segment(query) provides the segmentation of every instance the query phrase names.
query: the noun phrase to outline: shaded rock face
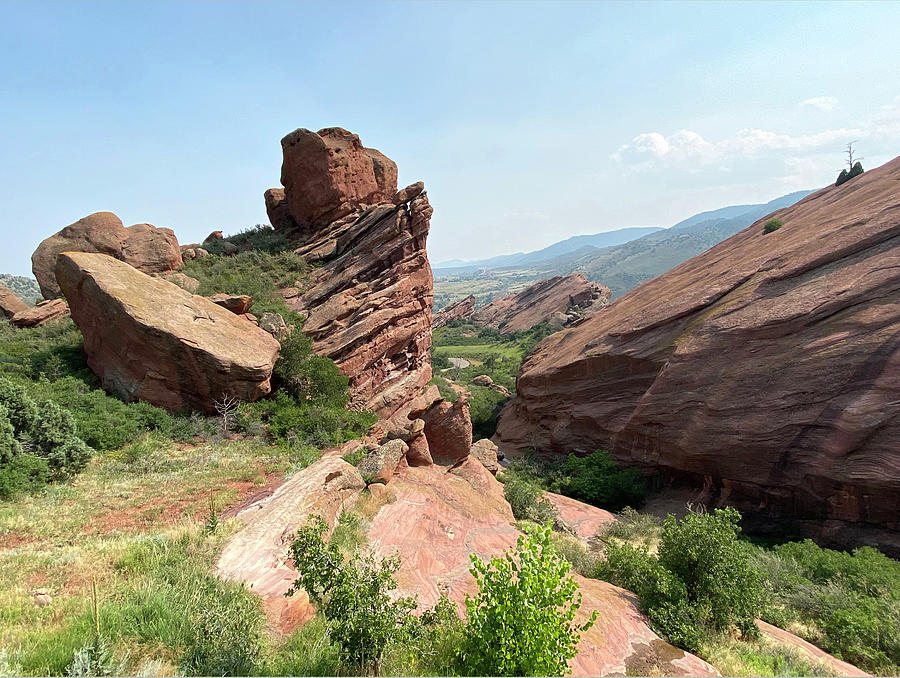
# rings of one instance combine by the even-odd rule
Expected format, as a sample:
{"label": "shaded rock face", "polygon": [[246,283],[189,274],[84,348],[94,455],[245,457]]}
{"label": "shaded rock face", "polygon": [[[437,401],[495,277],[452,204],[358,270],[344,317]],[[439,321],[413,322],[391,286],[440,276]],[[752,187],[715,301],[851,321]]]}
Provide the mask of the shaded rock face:
{"label": "shaded rock face", "polygon": [[496,300],[469,315],[473,321],[493,328],[505,334],[526,330],[545,321],[558,325],[571,324],[591,315],[609,303],[611,293],[608,287],[588,281],[582,273],[577,273],[566,276],[559,276],[538,282],[522,291]]}
{"label": "shaded rock face", "polygon": [[397,190],[397,167],[395,163],[375,149],[365,148],[357,135],[335,126],[315,132],[301,128],[282,138],[283,160],[281,179],[290,215],[301,226],[320,227],[350,214],[361,206],[392,200]]}
{"label": "shaded rock face", "polygon": [[465,397],[460,397],[454,404],[442,399],[432,404],[421,416],[425,424],[424,432],[433,461],[438,464],[453,465],[468,458],[472,444],[472,426],[468,403]]}
{"label": "shaded rock face", "polygon": [[19,312],[26,311],[29,307],[10,290],[0,282],[0,314],[7,319],[11,318]]}
{"label": "shaded rock face", "polygon": [[10,323],[16,327],[21,328],[25,328],[41,326],[50,322],[58,320],[69,315],[69,307],[65,300],[61,299],[52,299],[39,302],[35,307],[28,307],[24,310],[18,312],[11,317]]}
{"label": "shaded rock face", "polygon": [[434,315],[433,329],[437,329],[453,321],[468,318],[474,312],[475,306],[475,295],[471,295],[446,307],[442,310]]}
{"label": "shaded rock face", "polygon": [[57,258],[56,273],[61,289],[71,304],[72,317],[84,335],[84,349],[90,366],[100,379],[104,388],[127,400],[142,400],[172,411],[203,410],[213,412],[215,400],[229,394],[245,402],[256,400],[270,391],[270,376],[281,345],[274,338],[248,321],[203,297],[195,296],[171,283],[145,274],[122,262],[102,254],[67,252]]}
{"label": "shaded rock face", "polygon": [[79,220],[41,242],[32,256],[32,270],[45,298],[50,299],[59,296],[60,290],[54,272],[57,256],[62,252],[89,252],[105,254],[124,262],[145,273],[164,273],[182,269],[182,258],[181,251],[174,233],[171,229],[155,227],[149,224],[137,224],[126,228],[115,214],[108,212],[98,212]]}
{"label": "shaded rock face", "polygon": [[582,324],[548,337],[522,365],[516,396],[500,417],[497,439],[503,449],[533,447],[552,454],[608,447],[617,461],[657,474],[664,480],[705,488],[705,500],[739,507],[750,527],[800,531],[833,545],[875,544],[897,556],[900,549],[900,299],[900,158],[841,187],[828,187],[774,214],[785,223],[777,232],[763,234],[763,219],[701,255],[640,286]]}
{"label": "shaded rock face", "polygon": [[285,197],[284,189],[272,188],[264,191],[264,198],[267,214],[274,230],[287,231],[292,230],[297,228],[297,224],[290,212],[289,206]]}

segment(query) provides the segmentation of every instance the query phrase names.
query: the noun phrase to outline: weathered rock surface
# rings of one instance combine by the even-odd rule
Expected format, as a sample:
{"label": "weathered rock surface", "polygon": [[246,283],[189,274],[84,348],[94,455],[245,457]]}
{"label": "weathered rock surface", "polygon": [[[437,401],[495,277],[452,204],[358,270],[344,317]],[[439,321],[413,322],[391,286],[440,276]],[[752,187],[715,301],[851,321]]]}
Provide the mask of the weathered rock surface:
{"label": "weathered rock surface", "polygon": [[793,651],[808,661],[821,664],[826,671],[823,675],[850,677],[864,677],[872,675],[849,663],[839,659],[810,643],[791,633],[760,620],[755,621],[764,639],[787,648]]}
{"label": "weathered rock surface", "polygon": [[181,251],[173,230],[166,228],[157,228],[149,224],[137,224],[126,228],[118,217],[110,212],[97,212],[77,221],[41,242],[32,256],[32,270],[45,298],[50,299],[57,297],[61,291],[54,274],[57,256],[63,252],[89,252],[105,254],[127,263],[146,274],[163,273],[182,269]]}
{"label": "weathered rock surface", "polygon": [[[357,135],[336,126],[315,132],[301,128],[282,138],[283,160],[281,180],[291,216],[299,225],[316,227],[328,224],[349,214],[363,206],[392,201],[397,191],[397,167],[395,163],[375,149],[364,148]],[[280,222],[277,227],[273,220],[273,227],[282,228],[282,220],[270,213],[270,218]],[[272,194],[271,199],[267,197],[267,209],[270,199],[277,206],[277,194]]]}
{"label": "weathered rock surface", "polygon": [[505,334],[526,330],[540,323],[569,324],[591,315],[609,303],[611,293],[608,287],[587,280],[584,274],[576,273],[566,276],[559,276],[538,282],[522,291],[496,300],[472,313],[469,317],[477,323],[491,327]]}
{"label": "weathered rock surface", "polygon": [[247,295],[241,295],[221,293],[217,293],[209,297],[212,302],[236,314],[241,315],[248,312],[252,304],[252,298]]}
{"label": "weathered rock surface", "polygon": [[400,439],[394,439],[378,447],[359,463],[357,467],[364,479],[368,477],[387,483],[396,471],[399,464],[409,449],[407,443]]}
{"label": "weathered rock surface", "polygon": [[435,463],[451,466],[468,459],[472,443],[472,426],[467,399],[462,395],[454,404],[442,399],[432,404],[421,416],[425,423],[424,431],[432,458]]}
{"label": "weathered rock surface", "polygon": [[470,449],[470,455],[481,463],[491,474],[496,476],[500,468],[498,460],[498,447],[492,441],[485,439],[481,439],[473,444]]}
{"label": "weathered rock surface", "polygon": [[289,537],[306,523],[310,515],[319,515],[333,528],[342,510],[351,507],[365,485],[357,469],[338,456],[326,456],[297,473],[268,496],[247,506],[237,517],[245,525],[227,544],[218,560],[216,568],[218,575],[227,580],[245,583],[262,598],[269,622],[286,633],[316,614],[305,592],[301,591],[289,598],[284,595],[297,576],[288,561]]}
{"label": "weathered rock surface", "polygon": [[316,133],[301,128],[283,138],[282,190],[273,188],[265,192],[267,209],[274,228],[292,229],[290,237],[297,241],[297,252],[308,261],[322,264],[313,270],[305,294],[284,290],[289,308],[307,316],[303,329],[313,340],[313,351],[333,359],[349,380],[353,406],[369,408],[386,419],[398,413],[430,381],[431,312],[433,301],[433,280],[425,248],[432,210],[421,182],[397,192],[397,165],[374,149],[364,148],[357,136],[340,128],[328,128]]}
{"label": "weathered rock surface", "polygon": [[0,313],[7,319],[11,318],[19,312],[26,311],[29,307],[10,290],[0,282]]}
{"label": "weathered rock surface", "polygon": [[123,262],[102,254],[68,252],[58,256],[55,272],[61,288],[71,305],[72,317],[84,335],[84,348],[90,368],[99,376],[104,388],[127,400],[142,400],[172,411],[202,410],[214,411],[214,400],[228,394],[248,403],[270,392],[270,377],[280,346],[271,336],[251,323],[203,297],[195,296],[171,283],[145,274]]}
{"label": "weathered rock surface", "polygon": [[[396,576],[400,595],[416,595],[420,611],[432,607],[443,593],[462,611],[464,596],[477,593],[474,580],[469,573],[471,554],[488,559],[514,547],[519,534],[513,525],[514,519],[504,496],[502,485],[473,457],[449,469],[441,465],[402,469],[386,487],[396,499],[383,507],[373,520],[368,536],[377,558],[399,553],[402,562]],[[608,583],[575,576],[584,599],[577,619],[581,623],[595,608],[600,613],[597,623],[583,637],[572,665],[574,675],[676,675],[715,676],[719,673],[707,663],[664,642],[650,629],[645,618],[639,613],[634,595]]]}
{"label": "weathered rock surface", "polygon": [[708,502],[738,506],[750,527],[802,531],[826,543],[847,546],[875,544],[897,556],[900,550],[900,305],[900,158],[838,187],[828,187],[775,214],[785,224],[774,233],[763,235],[764,219],[684,264],[630,292],[579,326],[550,336],[525,361],[518,379],[517,395],[501,416],[497,437],[504,449],[533,446],[548,453],[609,448],[618,462],[653,472],[665,480],[705,488]]}
{"label": "weathered rock surface", "polygon": [[453,321],[467,318],[474,313],[476,300],[474,295],[470,295],[462,300],[452,303],[434,315],[433,329],[437,329],[444,326]]}
{"label": "weathered rock surface", "polygon": [[69,315],[69,307],[65,300],[61,299],[51,299],[40,302],[33,307],[28,307],[24,310],[18,312],[10,318],[10,323],[15,326],[20,328],[24,328],[41,326],[50,322],[58,320]]}
{"label": "weathered rock surface", "polygon": [[566,496],[550,492],[544,492],[544,496],[557,511],[557,520],[561,523],[574,535],[589,546],[601,529],[616,522],[617,518],[613,513]]}

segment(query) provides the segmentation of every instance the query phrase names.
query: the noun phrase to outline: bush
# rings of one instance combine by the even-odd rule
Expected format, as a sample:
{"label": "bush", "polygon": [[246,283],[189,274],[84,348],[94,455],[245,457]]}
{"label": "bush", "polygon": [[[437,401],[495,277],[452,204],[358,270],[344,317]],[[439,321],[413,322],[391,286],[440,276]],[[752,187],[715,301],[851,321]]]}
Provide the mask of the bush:
{"label": "bush", "polygon": [[761,610],[762,594],[758,572],[751,567],[749,553],[745,545],[738,541],[740,515],[734,508],[718,509],[712,514],[690,513],[681,522],[671,515],[665,520],[658,558],[650,554],[646,547],[638,548],[613,542],[607,544],[607,561],[600,569],[600,577],[636,592],[642,609],[647,614],[654,628],[676,645],[690,651],[697,651],[703,638],[711,631],[723,631],[734,625],[747,635],[756,635],[755,618]]}
{"label": "bush", "polygon": [[272,253],[256,250],[241,252],[234,256],[215,255],[186,261],[183,269],[184,273],[197,279],[200,283],[197,294],[208,296],[216,293],[245,294],[253,298],[252,312],[258,315],[264,312],[289,313],[288,307],[278,290],[285,287],[294,286],[303,276],[307,269],[306,260],[290,251]]}
{"label": "bush", "polygon": [[575,656],[580,635],[592,626],[597,616],[596,610],[584,624],[574,624],[574,618],[581,605],[581,596],[576,583],[569,575],[569,563],[558,556],[551,542],[551,528],[539,527],[526,536],[518,538],[516,550],[485,563],[473,555],[471,572],[480,588],[475,597],[466,597],[467,621],[464,647],[460,649],[460,658],[469,675],[500,676],[545,675],[566,675],[569,671],[568,661]]}
{"label": "bush", "polygon": [[839,186],[853,178],[862,174],[864,170],[860,162],[858,160],[849,171],[845,169],[841,171],[838,178],[835,183],[835,186]]}
{"label": "bush", "polygon": [[639,507],[644,501],[646,494],[646,485],[640,472],[634,469],[619,469],[613,461],[608,451],[598,450],[588,456],[582,457],[570,454],[564,463],[562,470],[563,476],[554,490],[581,501],[612,511],[622,510],[626,506]]}
{"label": "bush", "polygon": [[285,387],[298,401],[331,407],[344,408],[349,400],[349,379],[340,373],[335,362],[312,352],[312,340],[297,328],[281,343],[281,353],[273,371]]}
{"label": "bush", "polygon": [[530,520],[539,524],[556,521],[557,511],[549,501],[543,497],[544,490],[536,483],[521,475],[509,474],[508,470],[501,477],[504,487],[505,497],[511,508],[515,518],[519,520]]}
{"label": "bush", "polygon": [[473,439],[490,438],[495,434],[498,418],[508,398],[500,393],[488,387],[469,385],[468,389],[470,394],[469,400],[470,414],[473,430]]}
{"label": "bush", "polygon": [[768,234],[773,232],[779,229],[783,226],[783,222],[779,219],[774,218],[767,221],[764,225],[764,234]]}
{"label": "bush", "polygon": [[385,646],[400,633],[416,604],[412,598],[392,598],[390,593],[397,585],[393,577],[400,564],[398,557],[385,559],[377,563],[372,557],[357,554],[345,562],[337,544],[325,542],[324,536],[328,528],[322,518],[314,517],[298,531],[291,546],[291,557],[299,576],[286,595],[291,595],[301,589],[307,592],[311,600],[322,613],[330,626],[330,635],[340,648],[342,657],[356,667],[378,674]]}
{"label": "bush", "polygon": [[276,231],[272,227],[262,224],[258,224],[236,234],[230,235],[226,238],[213,240],[203,243],[202,247],[207,250],[210,254],[217,255],[225,254],[226,243],[231,243],[243,251],[256,250],[275,254],[290,249],[291,245],[285,233]]}

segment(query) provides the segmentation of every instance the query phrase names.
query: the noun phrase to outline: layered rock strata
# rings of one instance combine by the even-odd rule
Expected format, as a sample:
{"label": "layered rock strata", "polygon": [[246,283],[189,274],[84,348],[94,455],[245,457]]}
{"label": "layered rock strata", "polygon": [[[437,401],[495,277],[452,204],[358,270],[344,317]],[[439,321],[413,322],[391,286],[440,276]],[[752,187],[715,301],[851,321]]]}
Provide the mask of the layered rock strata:
{"label": "layered rock strata", "polygon": [[609,448],[618,462],[643,469],[665,482],[684,482],[703,489],[709,503],[734,505],[745,511],[745,522],[758,529],[799,530],[834,545],[875,544],[896,555],[900,549],[900,315],[900,158],[839,187],[828,187],[773,215],[784,223],[780,229],[766,234],[765,218],[699,256],[640,286],[580,325],[548,337],[521,366],[516,397],[501,415],[497,437],[502,449],[533,447],[550,454]]}

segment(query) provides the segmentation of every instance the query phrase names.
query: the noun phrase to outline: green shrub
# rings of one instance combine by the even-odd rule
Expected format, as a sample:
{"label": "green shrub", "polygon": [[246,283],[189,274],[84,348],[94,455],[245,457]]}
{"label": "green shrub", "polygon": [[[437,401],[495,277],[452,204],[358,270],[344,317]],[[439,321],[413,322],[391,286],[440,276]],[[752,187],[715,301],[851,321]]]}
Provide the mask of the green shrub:
{"label": "green shrub", "polygon": [[183,269],[184,273],[197,279],[200,283],[197,294],[208,296],[216,293],[245,294],[253,298],[252,312],[258,315],[264,312],[289,313],[288,308],[278,289],[291,286],[303,279],[307,266],[304,259],[290,251],[274,253],[252,250],[232,256],[215,255],[186,261]]}
{"label": "green shrub", "polygon": [[498,418],[508,398],[500,393],[488,387],[469,385],[468,389],[470,394],[469,403],[473,432],[473,439],[490,438],[495,434]]}
{"label": "green shrub", "polygon": [[851,168],[849,171],[845,169],[841,171],[838,178],[835,183],[835,186],[839,186],[853,178],[865,172],[859,160]]}
{"label": "green shrub", "polygon": [[539,524],[556,521],[557,511],[549,501],[543,497],[544,490],[536,483],[523,476],[511,474],[507,471],[501,477],[504,487],[505,497],[511,508],[515,518],[519,520],[529,520]]}
{"label": "green shrub", "polygon": [[6,417],[15,431],[26,433],[31,431],[35,424],[38,412],[37,404],[28,394],[23,386],[7,379],[0,378],[0,405],[5,408]]}
{"label": "green shrub", "polygon": [[582,457],[570,454],[565,461],[562,468],[563,476],[553,489],[558,492],[587,503],[612,511],[619,511],[626,506],[639,507],[644,501],[646,494],[646,485],[640,472],[634,469],[620,469],[613,461],[608,451],[598,450],[588,456]]}
{"label": "green shrub", "polygon": [[330,626],[330,636],[339,647],[343,658],[355,667],[378,674],[384,650],[388,643],[401,632],[408,617],[416,605],[412,598],[393,598],[389,593],[398,587],[393,577],[400,564],[398,556],[377,562],[371,557],[357,553],[346,562],[337,544],[325,542],[324,536],[328,529],[322,518],[314,517],[298,531],[291,546],[292,561],[299,575],[287,595],[303,589],[309,594],[310,599],[322,613]]}
{"label": "green shrub", "polygon": [[568,674],[568,661],[575,656],[581,634],[592,626],[597,616],[596,610],[585,624],[574,624],[574,618],[581,605],[581,596],[576,583],[569,575],[570,564],[558,555],[551,542],[551,528],[539,527],[526,536],[519,538],[515,551],[485,562],[473,555],[471,572],[479,588],[475,597],[466,597],[467,621],[464,646],[460,650],[461,661],[469,675],[500,676],[542,675],[554,676]]}
{"label": "green shrub", "polygon": [[286,388],[298,401],[331,407],[344,408],[349,400],[349,379],[340,373],[335,362],[312,352],[312,340],[298,328],[281,342],[281,353],[273,371]]}
{"label": "green shrub", "polygon": [[710,632],[726,630],[733,625],[749,636],[756,635],[755,618],[761,610],[762,594],[758,572],[751,567],[748,549],[738,540],[740,515],[734,508],[718,509],[712,514],[690,513],[681,522],[671,515],[665,520],[658,556],[651,555],[646,547],[638,548],[614,542],[606,544],[607,561],[600,569],[600,577],[637,593],[642,609],[648,616],[654,628],[676,645],[690,651],[698,651],[703,638]]}
{"label": "green shrub", "polygon": [[231,243],[243,251],[255,250],[275,254],[291,248],[291,244],[286,234],[275,230],[270,226],[261,224],[256,225],[222,239],[210,240],[201,246],[211,254],[216,255],[225,254],[226,243]]}
{"label": "green shrub", "polygon": [[779,229],[783,226],[783,222],[780,219],[774,218],[767,221],[764,225],[764,234],[768,234],[773,232]]}

